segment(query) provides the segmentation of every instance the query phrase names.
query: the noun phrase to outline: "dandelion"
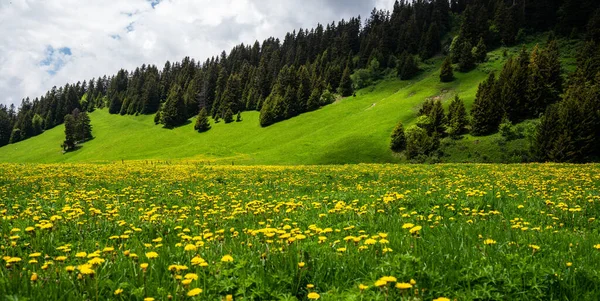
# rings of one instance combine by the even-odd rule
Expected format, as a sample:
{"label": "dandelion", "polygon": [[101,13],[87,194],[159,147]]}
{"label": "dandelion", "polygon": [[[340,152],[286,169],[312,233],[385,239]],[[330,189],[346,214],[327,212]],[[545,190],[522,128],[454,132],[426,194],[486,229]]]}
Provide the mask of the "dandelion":
{"label": "dandelion", "polygon": [[185,251],[196,251],[197,247],[193,244],[187,244],[184,248]]}
{"label": "dandelion", "polygon": [[400,283],[396,283],[396,288],[401,289],[409,289],[413,287],[413,285],[409,283],[406,283],[402,282]]}
{"label": "dandelion", "polygon": [[232,256],[230,255],[226,255],[221,258],[221,262],[233,262],[234,260]]}
{"label": "dandelion", "polygon": [[433,299],[433,301],[452,301],[448,298],[442,297],[438,297],[440,298]]}
{"label": "dandelion", "polygon": [[315,292],[312,292],[307,295],[308,299],[315,300],[319,299],[320,297],[320,295],[319,294]]}
{"label": "dandelion", "polygon": [[311,289],[315,287],[314,286],[313,284],[307,284],[306,287],[307,289]]}
{"label": "dandelion", "polygon": [[405,229],[409,229],[414,227],[414,224],[410,223],[407,223],[403,224],[402,228]]}
{"label": "dandelion", "polygon": [[370,287],[368,286],[363,284],[359,284],[358,288],[362,291],[367,289]]}
{"label": "dandelion", "polygon": [[30,278],[31,279],[29,280],[34,282],[38,280],[38,274],[34,272],[34,274],[33,272]]}
{"label": "dandelion", "polygon": [[148,268],[148,263],[141,263],[140,266],[144,271]]}
{"label": "dandelion", "polygon": [[194,273],[189,273],[185,275],[184,278],[187,279],[196,280],[198,279],[198,275]]}
{"label": "dandelion", "polygon": [[567,262],[566,265],[567,267],[571,267],[572,266],[572,262]]}
{"label": "dandelion", "polygon": [[595,246],[594,244],[594,248],[598,250],[600,250],[600,244],[596,244]]}
{"label": "dandelion", "polygon": [[305,265],[305,263],[303,262],[299,262],[298,265],[299,268],[303,268]]}
{"label": "dandelion", "polygon": [[154,259],[158,257],[158,253],[154,252],[149,252],[145,254],[148,259]]}
{"label": "dandelion", "polygon": [[416,226],[412,228],[408,231],[412,234],[415,234],[419,232],[422,228],[422,226]]}
{"label": "dandelion", "polygon": [[187,293],[187,296],[191,297],[199,295],[203,290],[199,288],[195,288],[191,290]]}
{"label": "dandelion", "polygon": [[144,301],[152,301],[156,300],[152,297],[147,297],[142,300]]}
{"label": "dandelion", "polygon": [[117,289],[114,291],[114,295],[120,295],[123,291],[123,289],[119,289],[121,288]]}
{"label": "dandelion", "polygon": [[492,239],[487,239],[482,242],[486,245],[491,245],[496,244],[496,241]]}

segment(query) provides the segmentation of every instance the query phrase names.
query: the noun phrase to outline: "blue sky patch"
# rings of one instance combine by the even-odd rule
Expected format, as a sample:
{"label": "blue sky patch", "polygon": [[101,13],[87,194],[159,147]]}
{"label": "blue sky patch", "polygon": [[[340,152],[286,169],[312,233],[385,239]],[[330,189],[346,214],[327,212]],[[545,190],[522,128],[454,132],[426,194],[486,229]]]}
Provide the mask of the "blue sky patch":
{"label": "blue sky patch", "polygon": [[55,74],[66,64],[65,57],[67,56],[71,56],[72,54],[71,48],[67,47],[63,47],[56,49],[50,45],[48,45],[45,50],[45,55],[44,59],[39,62],[39,66],[47,67],[45,71],[51,75]]}

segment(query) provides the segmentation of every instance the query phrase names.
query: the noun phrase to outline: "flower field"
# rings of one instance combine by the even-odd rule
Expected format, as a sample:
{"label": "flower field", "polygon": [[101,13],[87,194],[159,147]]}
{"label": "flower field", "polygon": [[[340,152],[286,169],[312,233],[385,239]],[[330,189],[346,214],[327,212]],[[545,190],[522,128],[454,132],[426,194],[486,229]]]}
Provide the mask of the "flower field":
{"label": "flower field", "polygon": [[196,163],[166,163],[129,162],[110,164],[38,165],[0,164],[0,300],[411,300],[600,300],[600,236],[597,217],[600,207],[600,165],[375,165],[272,167],[206,166]]}

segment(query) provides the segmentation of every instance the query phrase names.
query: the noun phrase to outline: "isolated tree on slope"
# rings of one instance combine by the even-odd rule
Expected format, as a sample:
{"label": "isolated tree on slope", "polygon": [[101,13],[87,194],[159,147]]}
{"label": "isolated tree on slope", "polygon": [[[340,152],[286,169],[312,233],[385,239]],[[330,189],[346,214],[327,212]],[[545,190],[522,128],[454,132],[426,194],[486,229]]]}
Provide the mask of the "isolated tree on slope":
{"label": "isolated tree on slope", "polygon": [[203,107],[200,111],[196,120],[195,124],[194,129],[199,132],[203,132],[208,131],[211,127],[210,123],[208,119],[208,113],[205,107]]}

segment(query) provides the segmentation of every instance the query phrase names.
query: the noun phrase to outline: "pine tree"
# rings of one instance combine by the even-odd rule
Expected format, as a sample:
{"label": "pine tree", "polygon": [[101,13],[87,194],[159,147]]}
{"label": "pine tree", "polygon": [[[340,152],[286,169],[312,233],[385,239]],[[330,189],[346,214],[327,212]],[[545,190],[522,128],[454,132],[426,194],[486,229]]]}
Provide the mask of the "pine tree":
{"label": "pine tree", "polygon": [[398,122],[392,133],[391,140],[391,146],[392,151],[396,152],[400,152],[404,150],[406,147],[406,138],[403,125],[402,122]]}
{"label": "pine tree", "polygon": [[229,123],[233,122],[233,116],[234,114],[230,107],[225,112],[223,119],[225,123]]}
{"label": "pine tree", "polygon": [[9,143],[12,130],[12,126],[11,123],[10,118],[6,109],[3,105],[0,105],[0,147],[5,145]]}
{"label": "pine tree", "polygon": [[486,81],[480,84],[471,110],[472,122],[472,128],[471,132],[476,136],[491,134],[497,130],[503,116],[500,104],[498,102],[498,91],[496,85],[495,75],[491,73]]}
{"label": "pine tree", "polygon": [[315,88],[311,93],[307,103],[307,111],[312,111],[318,109],[320,105],[321,93],[321,91],[317,88]]}
{"label": "pine tree", "polygon": [[460,54],[458,61],[458,70],[461,72],[467,72],[471,70],[475,67],[475,60],[472,54],[472,46],[470,42],[467,41],[463,41],[459,46],[459,50]]}
{"label": "pine tree", "polygon": [[435,100],[432,108],[428,115],[429,119],[430,117],[431,125],[430,132],[427,134],[432,135],[436,134],[441,136],[444,134],[446,125],[446,116],[440,100]]}
{"label": "pine tree", "polygon": [[449,126],[448,132],[452,136],[456,136],[460,135],[464,133],[469,122],[468,119],[468,115],[463,101],[459,97],[457,94],[454,99],[449,106],[449,112],[447,118]]}
{"label": "pine tree", "polygon": [[92,127],[90,118],[86,111],[79,113],[77,120],[76,119],[77,131],[76,135],[78,141],[84,141],[88,140],[92,138]]}
{"label": "pine tree", "polygon": [[65,139],[62,145],[61,146],[65,152],[74,149],[75,145],[76,137],[75,139],[76,131],[76,121],[73,115],[71,114],[67,114],[64,119],[65,133]]}
{"label": "pine tree", "polygon": [[350,70],[348,66],[345,67],[342,77],[340,81],[340,84],[338,88],[338,93],[343,97],[347,97],[352,95],[353,93],[352,81],[350,77]]}
{"label": "pine tree", "polygon": [[419,68],[415,59],[414,56],[406,52],[404,52],[400,58],[401,62],[398,67],[398,74],[401,80],[408,80],[412,78],[419,73]]}
{"label": "pine tree", "polygon": [[238,112],[236,116],[236,122],[241,122],[242,120],[241,116],[241,112]]}
{"label": "pine tree", "polygon": [[440,77],[440,81],[443,82],[450,82],[454,80],[453,68],[452,63],[450,57],[446,57],[441,67]]}
{"label": "pine tree", "polygon": [[205,107],[203,107],[200,111],[196,119],[196,123],[195,124],[194,129],[200,133],[203,132],[208,131],[211,127],[208,117],[208,113]]}
{"label": "pine tree", "polygon": [[154,121],[155,125],[158,125],[161,121],[161,112],[160,110],[155,114]]}
{"label": "pine tree", "polygon": [[175,127],[181,125],[187,121],[185,109],[185,104],[183,98],[183,93],[181,87],[178,85],[173,85],[169,92],[168,96],[163,108],[160,116],[161,122],[166,128],[170,128]]}
{"label": "pine tree", "polygon": [[485,61],[486,60],[487,52],[487,48],[484,40],[482,36],[475,48],[473,48],[472,54],[474,58],[477,63],[481,63]]}

